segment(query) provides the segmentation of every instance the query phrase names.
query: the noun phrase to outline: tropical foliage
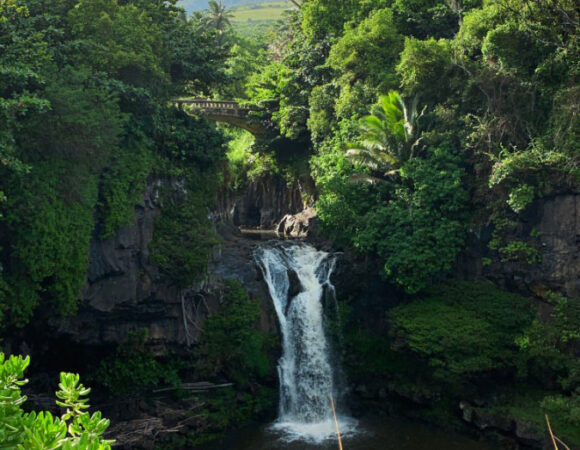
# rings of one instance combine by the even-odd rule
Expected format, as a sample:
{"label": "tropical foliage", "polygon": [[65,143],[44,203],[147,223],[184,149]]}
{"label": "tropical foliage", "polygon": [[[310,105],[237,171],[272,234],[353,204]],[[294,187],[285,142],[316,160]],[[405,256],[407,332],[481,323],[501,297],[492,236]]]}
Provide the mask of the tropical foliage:
{"label": "tropical foliage", "polygon": [[[579,16],[570,1],[533,2],[521,8],[510,0],[446,2],[442,1],[384,2],[307,0],[288,17],[272,55],[274,61],[249,81],[250,98],[261,102],[284,136],[311,140],[311,170],[319,190],[317,209],[324,229],[339,241],[384,258],[378,248],[390,249],[386,233],[372,245],[361,245],[363,235],[379,235],[384,229],[393,232],[384,216],[371,222],[365,211],[388,210],[397,203],[416,220],[434,204],[428,203],[413,204],[410,196],[417,186],[407,170],[433,157],[428,148],[445,148],[459,167],[477,178],[443,177],[437,187],[441,190],[468,188],[472,198],[462,195],[464,211],[470,208],[479,222],[514,212],[522,215],[535,200],[551,190],[577,186],[579,161],[574,131],[578,115],[571,112],[578,98],[573,87],[577,84],[578,71],[573,57],[578,53],[577,33],[571,31]],[[440,229],[452,245],[443,247],[451,252],[440,269],[447,272],[461,247],[462,221],[450,227],[444,225],[446,213],[441,213],[424,230]],[[414,232],[400,237],[417,263],[430,259],[413,241]],[[384,274],[399,285],[395,274],[405,269],[387,261]],[[354,185],[353,180],[370,182],[371,186]],[[417,288],[401,286],[411,292]],[[557,16],[566,18],[558,23]]]}
{"label": "tropical foliage", "polygon": [[[382,174],[383,177],[399,171],[402,165],[409,160],[418,155],[421,149],[421,140],[419,126],[419,122],[425,111],[417,112],[417,96],[414,100],[410,108],[407,108],[399,93],[392,91],[387,95],[379,97],[379,107],[374,114],[362,117],[359,121],[361,140],[357,143],[351,144],[346,153],[347,158],[352,162],[367,168],[373,173]],[[366,181],[375,182],[379,178],[362,176]]]}
{"label": "tropical foliage", "polygon": [[[382,276],[400,304],[381,316],[382,336],[369,329],[348,329],[355,375],[389,383],[398,394],[414,399],[416,388],[444,410],[446,401],[434,401],[439,394],[455,405],[465,396],[486,393],[491,406],[524,417],[526,408],[553,413],[572,428],[578,425],[578,300],[538,287],[534,302],[481,283],[456,283],[448,280],[461,272],[463,256],[482,261],[477,273],[518,288],[545,257],[540,234],[532,225],[544,198],[579,192],[580,156],[578,150],[579,12],[575,0],[295,0],[274,33],[258,39],[236,37],[224,0],[210,0],[207,9],[188,18],[176,0],[0,0],[0,331],[15,337],[34,317],[74,314],[86,280],[91,245],[118,236],[119,229],[135,224],[135,208],[144,198],[158,210],[148,254],[139,255],[158,267],[159,281],[178,291],[206,280],[207,263],[219,241],[210,219],[217,197],[239,194],[248,183],[269,176],[310,188],[321,233],[365,263],[367,276]],[[227,282],[221,311],[209,317],[195,354],[195,370],[207,377],[231,379],[251,392],[271,374],[265,337],[254,329],[260,307],[238,284]],[[6,421],[0,421],[0,439],[32,449],[34,439],[48,439],[53,447],[74,442],[105,449],[103,418],[84,413],[84,389],[75,376],[64,376],[59,400],[70,411],[62,417],[22,412],[21,380],[27,359],[2,360]],[[179,365],[163,364],[142,348],[121,348],[100,366],[101,386],[112,392],[141,391],[159,383],[177,383]],[[279,135],[268,143],[191,116],[172,102],[175,97],[238,98],[258,108],[250,116]],[[252,400],[229,390],[204,409],[204,417],[222,420],[220,431],[237,422],[235,407],[245,403],[244,418],[254,411]],[[516,384],[537,392],[524,402],[513,393]],[[141,373],[132,387],[124,379],[133,371]],[[477,383],[496,376],[500,387]]]}
{"label": "tropical foliage", "polygon": [[[102,0],[96,1],[55,2],[42,0],[11,0],[0,3],[0,64],[2,68],[0,79],[0,230],[0,328],[25,325],[40,305],[63,314],[74,313],[86,277],[91,239],[105,239],[114,235],[119,228],[132,224],[135,204],[140,203],[146,186],[154,178],[171,177],[178,167],[182,178],[195,177],[198,170],[216,174],[219,160],[223,158],[223,136],[205,121],[193,119],[169,104],[170,97],[190,93],[203,93],[227,77],[223,66],[231,44],[215,30],[187,20],[174,1],[160,2]],[[192,279],[203,275],[206,252],[195,256],[197,263],[190,266]],[[205,249],[212,241],[209,224],[201,219],[197,231],[208,236],[209,242],[199,243]],[[204,196],[213,194],[204,185]]]}
{"label": "tropical foliage", "polygon": [[65,450],[71,449],[110,450],[113,442],[102,437],[109,425],[109,420],[103,418],[100,412],[88,413],[89,408],[87,396],[91,391],[80,383],[78,374],[60,373],[59,389],[56,393],[58,405],[66,411],[59,417],[47,412],[25,412],[23,406],[27,399],[21,392],[21,388],[29,381],[24,378],[24,372],[30,363],[30,357],[13,356],[7,357],[0,352],[0,441],[3,447],[24,450],[60,449]]}

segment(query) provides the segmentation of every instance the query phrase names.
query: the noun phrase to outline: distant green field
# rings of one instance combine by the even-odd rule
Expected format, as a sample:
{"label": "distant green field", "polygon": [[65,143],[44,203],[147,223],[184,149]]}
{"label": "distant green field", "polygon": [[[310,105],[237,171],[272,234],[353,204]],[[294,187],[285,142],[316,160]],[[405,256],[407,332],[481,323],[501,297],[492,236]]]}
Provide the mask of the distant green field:
{"label": "distant green field", "polygon": [[258,39],[258,41],[265,39],[269,32],[273,29],[276,22],[269,20],[265,20],[263,21],[241,22],[233,22],[234,28],[237,34],[243,37],[249,38],[253,38]]}
{"label": "distant green field", "polygon": [[272,1],[240,6],[232,9],[233,15],[232,22],[240,23],[270,21],[274,22],[282,18],[283,12],[291,7],[291,2],[284,0],[279,1]]}

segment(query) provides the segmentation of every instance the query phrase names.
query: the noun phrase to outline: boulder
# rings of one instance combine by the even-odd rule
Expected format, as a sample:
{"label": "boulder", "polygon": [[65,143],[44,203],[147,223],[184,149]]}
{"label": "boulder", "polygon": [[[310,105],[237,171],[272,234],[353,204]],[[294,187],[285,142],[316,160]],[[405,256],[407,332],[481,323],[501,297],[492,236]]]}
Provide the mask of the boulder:
{"label": "boulder", "polygon": [[297,273],[292,269],[288,269],[287,273],[289,281],[288,298],[288,302],[297,295],[304,290],[304,288],[299,278]]}
{"label": "boulder", "polygon": [[296,214],[287,214],[278,224],[275,231],[281,236],[297,238],[302,238],[309,235],[311,221],[316,217],[316,213],[314,209],[307,206],[304,210]]}
{"label": "boulder", "polygon": [[526,444],[534,447],[541,448],[546,438],[546,436],[544,432],[538,429],[537,424],[521,419],[516,419],[516,424],[515,433],[519,440]]}
{"label": "boulder", "polygon": [[459,405],[462,415],[464,421],[477,426],[480,430],[495,429],[507,432],[513,431],[515,427],[514,420],[509,415],[501,413],[493,412],[486,408],[482,408],[474,407],[469,403],[465,401],[461,401]]}

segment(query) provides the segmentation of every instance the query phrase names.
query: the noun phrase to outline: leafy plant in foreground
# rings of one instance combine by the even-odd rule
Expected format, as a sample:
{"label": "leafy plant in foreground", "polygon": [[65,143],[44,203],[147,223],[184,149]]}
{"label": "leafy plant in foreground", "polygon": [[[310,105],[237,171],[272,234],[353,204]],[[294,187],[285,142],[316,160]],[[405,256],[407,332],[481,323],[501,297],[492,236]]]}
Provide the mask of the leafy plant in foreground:
{"label": "leafy plant in foreground", "polygon": [[23,378],[24,373],[30,362],[30,357],[10,356],[7,360],[4,354],[0,352],[0,449],[39,450],[67,450],[71,449],[94,450],[109,450],[113,441],[103,439],[102,435],[109,426],[109,420],[103,418],[100,412],[90,414],[86,411],[89,407],[87,397],[91,390],[80,383],[79,374],[61,373],[60,378],[59,389],[56,393],[58,399],[56,403],[67,411],[59,418],[46,411],[25,413],[22,407],[28,397],[21,395],[21,388],[29,381]]}

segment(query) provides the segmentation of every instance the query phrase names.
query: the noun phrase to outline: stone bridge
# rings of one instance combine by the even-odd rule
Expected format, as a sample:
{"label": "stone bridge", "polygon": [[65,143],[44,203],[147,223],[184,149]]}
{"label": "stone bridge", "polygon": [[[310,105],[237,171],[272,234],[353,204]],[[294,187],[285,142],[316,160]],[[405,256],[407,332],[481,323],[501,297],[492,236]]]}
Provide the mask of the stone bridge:
{"label": "stone bridge", "polygon": [[205,99],[192,99],[190,100],[176,100],[175,104],[187,106],[188,112],[202,115],[209,120],[219,122],[227,123],[237,127],[248,131],[258,138],[267,136],[267,129],[260,123],[258,118],[253,118],[248,114],[256,108],[241,107],[236,101],[211,100]]}

